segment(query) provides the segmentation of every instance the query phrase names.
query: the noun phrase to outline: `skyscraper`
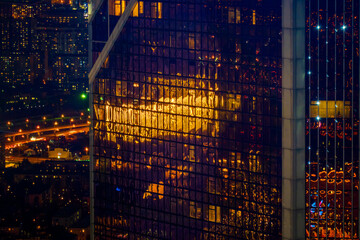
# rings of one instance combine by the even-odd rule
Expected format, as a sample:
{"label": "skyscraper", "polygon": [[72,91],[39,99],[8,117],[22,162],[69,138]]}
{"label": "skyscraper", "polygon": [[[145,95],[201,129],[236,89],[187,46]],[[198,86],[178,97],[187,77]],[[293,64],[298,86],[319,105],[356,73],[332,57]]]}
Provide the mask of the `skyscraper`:
{"label": "skyscraper", "polygon": [[306,24],[306,150],[306,233],[308,237],[315,238],[359,239],[359,116],[359,1],[314,1],[308,0],[306,8],[307,19]]}
{"label": "skyscraper", "polygon": [[[184,1],[139,1],[97,75],[92,87],[94,114],[94,132],[93,159],[95,231],[96,238],[135,238],[148,237],[174,239],[217,239],[254,238],[275,239],[280,237],[281,197],[281,21],[280,1],[269,1],[246,3],[241,1],[223,2],[209,0],[200,2]],[[126,1],[103,1],[93,20],[93,49],[94,63],[120,16],[124,14]]]}
{"label": "skyscraper", "polygon": [[359,152],[359,74],[358,70],[359,58],[359,2],[351,0],[218,1],[214,0],[192,1],[110,1],[94,2],[90,22],[93,67],[89,75],[93,109],[92,136],[92,220],[95,239],[147,238],[164,239],[358,239]]}

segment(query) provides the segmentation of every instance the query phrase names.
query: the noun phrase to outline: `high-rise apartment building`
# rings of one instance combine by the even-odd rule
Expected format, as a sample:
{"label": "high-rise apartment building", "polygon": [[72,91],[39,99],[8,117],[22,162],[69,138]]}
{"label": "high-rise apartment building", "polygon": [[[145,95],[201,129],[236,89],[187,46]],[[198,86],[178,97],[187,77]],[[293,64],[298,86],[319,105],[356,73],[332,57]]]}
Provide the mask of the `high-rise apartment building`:
{"label": "high-rise apartment building", "polygon": [[0,64],[1,68],[0,79],[0,112],[10,115],[20,114],[25,111],[46,111],[47,106],[54,103],[54,99],[50,100],[44,96],[46,91],[51,95],[62,95],[72,92],[87,91],[87,43],[88,39],[87,32],[87,3],[83,1],[55,1],[48,0],[42,1],[14,0],[0,1]]}
{"label": "high-rise apartment building", "polygon": [[359,2],[354,0],[302,0],[222,1],[212,0],[134,1],[107,0],[92,2],[90,17],[91,47],[93,65],[90,75],[92,114],[92,199],[91,208],[94,239],[355,239],[359,238],[359,170],[358,166],[359,156]]}

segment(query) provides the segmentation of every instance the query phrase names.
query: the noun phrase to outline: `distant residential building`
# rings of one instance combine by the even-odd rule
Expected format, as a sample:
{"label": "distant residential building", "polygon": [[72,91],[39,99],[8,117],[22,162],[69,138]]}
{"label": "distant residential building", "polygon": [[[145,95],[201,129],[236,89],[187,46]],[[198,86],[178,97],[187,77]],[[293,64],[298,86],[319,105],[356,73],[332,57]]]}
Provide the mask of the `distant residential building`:
{"label": "distant residential building", "polygon": [[55,226],[60,226],[69,227],[79,220],[81,217],[81,209],[77,208],[73,206],[68,206],[61,209],[53,216],[52,221],[52,225]]}
{"label": "distant residential building", "polygon": [[[75,1],[65,1],[37,0],[33,1],[21,0],[0,1],[0,64],[1,68],[0,79],[0,111],[7,114],[16,112],[46,109],[49,105],[54,104],[53,97],[59,98],[58,94],[64,95],[71,92],[86,91],[88,87],[87,80],[87,42],[88,38],[87,29],[87,4],[85,0]],[[57,92],[57,94],[45,95],[50,91]]]}
{"label": "distant residential building", "polygon": [[69,228],[69,232],[76,235],[77,236],[77,240],[86,240],[90,239],[90,216],[87,215],[83,217],[81,219],[70,227]]}
{"label": "distant residential building", "polygon": [[52,199],[52,186],[48,184],[40,185],[38,184],[31,188],[30,188],[28,192],[25,197],[25,202],[28,206],[35,207],[43,207],[51,203]]}

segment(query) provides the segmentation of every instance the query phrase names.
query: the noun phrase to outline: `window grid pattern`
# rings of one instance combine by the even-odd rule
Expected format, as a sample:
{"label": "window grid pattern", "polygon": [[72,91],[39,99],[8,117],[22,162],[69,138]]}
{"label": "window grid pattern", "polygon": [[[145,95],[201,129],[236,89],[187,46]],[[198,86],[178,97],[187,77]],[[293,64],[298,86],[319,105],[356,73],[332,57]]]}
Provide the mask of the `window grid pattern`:
{"label": "window grid pattern", "polygon": [[[95,80],[93,87],[94,137],[95,239],[280,239],[281,201],[281,16],[280,1],[217,1],[213,0],[193,1],[140,1]],[[123,11],[125,1],[105,1],[94,21],[103,27],[94,26],[94,57],[98,55],[109,33]]]}
{"label": "window grid pattern", "polygon": [[307,98],[306,146],[307,146],[306,163],[306,239],[359,239],[359,135],[359,1],[349,0],[334,1],[328,0],[307,0],[307,32],[306,36],[307,48],[306,74]]}

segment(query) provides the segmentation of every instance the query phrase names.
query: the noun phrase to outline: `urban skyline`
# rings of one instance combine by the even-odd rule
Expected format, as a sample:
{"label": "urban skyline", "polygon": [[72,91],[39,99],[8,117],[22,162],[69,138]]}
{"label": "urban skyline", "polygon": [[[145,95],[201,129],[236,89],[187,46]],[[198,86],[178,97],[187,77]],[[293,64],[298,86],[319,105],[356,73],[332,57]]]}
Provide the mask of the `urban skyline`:
{"label": "urban skyline", "polygon": [[0,3],[0,202],[0,239],[7,239],[315,239],[359,239],[359,105],[359,53],[360,3],[356,0],[258,0],[251,1],[191,0],[91,0],[8,0]]}

